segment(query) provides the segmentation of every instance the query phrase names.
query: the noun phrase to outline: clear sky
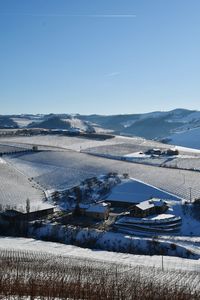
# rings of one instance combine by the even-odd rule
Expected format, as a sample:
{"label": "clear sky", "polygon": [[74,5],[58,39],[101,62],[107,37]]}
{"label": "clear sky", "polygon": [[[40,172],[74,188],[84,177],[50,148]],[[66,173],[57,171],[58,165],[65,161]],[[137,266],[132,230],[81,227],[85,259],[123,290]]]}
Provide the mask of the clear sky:
{"label": "clear sky", "polygon": [[200,0],[0,0],[0,114],[29,113],[53,113],[110,114],[146,112],[156,110],[167,110],[179,107],[195,109],[199,109],[200,103]]}

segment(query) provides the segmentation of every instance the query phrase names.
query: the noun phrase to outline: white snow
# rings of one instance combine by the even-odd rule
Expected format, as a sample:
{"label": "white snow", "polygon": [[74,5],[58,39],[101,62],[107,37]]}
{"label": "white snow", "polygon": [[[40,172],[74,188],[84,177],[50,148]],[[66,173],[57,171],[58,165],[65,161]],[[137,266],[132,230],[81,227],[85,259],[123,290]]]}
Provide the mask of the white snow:
{"label": "white snow", "polygon": [[42,121],[44,116],[39,114],[40,115],[30,116],[28,117],[24,116],[18,117],[12,118],[13,121],[17,123],[17,125],[21,128],[26,127],[31,123],[33,122],[38,123]]}
{"label": "white snow", "polygon": [[6,161],[4,159],[0,158],[0,164],[6,164]]}
{"label": "white snow", "polygon": [[186,116],[180,119],[179,117],[179,120],[181,122],[188,123],[196,121],[199,121],[200,119],[200,111],[195,111],[197,112],[193,112]]}
{"label": "white snow", "polygon": [[44,195],[42,191],[39,186],[32,182],[20,172],[13,168],[8,164],[0,164],[0,203],[4,208],[8,206],[12,208],[15,207],[18,209],[25,209],[27,197],[30,201],[31,211],[39,209],[49,208],[51,206],[46,202],[44,202]]}
{"label": "white snow", "polygon": [[131,158],[150,158],[151,156],[152,155],[148,155],[141,152],[133,152],[135,153],[131,153],[124,155],[124,157]]}
{"label": "white snow", "polygon": [[169,138],[170,145],[171,144],[178,145],[180,146],[197,149],[200,149],[200,127],[191,129],[181,132],[173,134],[167,138]]}
{"label": "white snow", "polygon": [[150,199],[152,200],[148,200],[141,202],[137,205],[136,206],[141,209],[144,210],[151,208],[155,206],[162,206],[164,203],[165,202],[160,199]]}
{"label": "white snow", "polygon": [[[77,258],[82,260],[86,259],[90,259],[94,261],[122,264],[127,265],[131,267],[140,266],[146,266],[160,268],[162,264],[162,257],[160,256],[136,255],[124,253],[119,253],[107,251],[98,250],[93,250],[85,248],[80,248],[75,246],[69,245],[59,244],[61,243],[46,242],[38,240],[23,238],[0,237],[0,249],[10,249],[28,251],[32,251],[40,253],[48,253],[60,256],[67,257]],[[200,260],[185,259],[177,257],[164,256],[164,268],[170,270],[179,270],[196,271],[200,272]]]}
{"label": "white snow", "polygon": [[[90,177],[97,176],[111,172],[118,172],[119,174],[128,173],[130,176],[135,178],[150,185],[155,186],[170,193],[174,194],[186,199],[190,199],[190,188],[192,188],[192,199],[200,197],[199,183],[200,177],[200,173],[174,169],[162,168],[140,164],[130,163],[122,161],[113,160],[70,151],[48,151],[14,156],[5,156],[4,159],[15,167],[28,177],[32,178],[46,189],[48,190],[55,189],[64,189],[69,188],[78,184],[85,179]],[[144,197],[140,200],[147,200]],[[194,160],[198,162],[198,158]],[[194,167],[196,164],[194,161]]]}
{"label": "white snow", "polygon": [[126,201],[124,202],[138,203],[149,199],[154,197],[155,198],[176,200],[180,201],[182,199],[181,198],[166,192],[153,186],[132,178],[125,180],[120,184],[113,188],[110,194],[106,199],[106,200],[119,201],[121,202]]}
{"label": "white snow", "polygon": [[90,205],[87,209],[88,212],[102,213],[106,212],[109,206],[106,203],[102,202],[103,203],[93,204],[95,205]]}
{"label": "white snow", "polygon": [[176,217],[175,216],[171,214],[159,214],[159,215],[152,217],[151,220],[161,220],[168,219]]}
{"label": "white snow", "polygon": [[[200,150],[198,149],[191,148],[187,147],[179,146],[175,146],[176,149],[182,151],[195,154],[195,153],[200,154]],[[183,156],[186,157],[186,155]]]}

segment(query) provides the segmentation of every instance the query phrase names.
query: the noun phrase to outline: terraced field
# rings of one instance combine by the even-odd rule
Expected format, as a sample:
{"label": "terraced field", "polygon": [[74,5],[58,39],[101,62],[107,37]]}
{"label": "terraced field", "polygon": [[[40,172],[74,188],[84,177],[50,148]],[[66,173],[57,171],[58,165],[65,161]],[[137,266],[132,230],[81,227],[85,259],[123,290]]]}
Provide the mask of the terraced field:
{"label": "terraced field", "polygon": [[[6,283],[9,277],[10,287],[15,288],[14,282],[21,282],[21,287],[29,278],[28,282],[34,279],[34,283],[39,285],[46,280],[53,282],[65,284],[68,282],[74,283],[78,280],[81,284],[88,283],[102,286],[102,281],[106,276],[106,286],[111,284],[116,275],[118,279],[113,286],[115,290],[120,282],[126,284],[126,288],[134,288],[135,284],[142,285],[144,290],[149,284],[154,293],[156,288],[163,289],[167,288],[169,294],[170,290],[174,295],[179,291],[181,291],[196,298],[200,290],[200,279],[199,270],[198,268],[200,263],[185,259],[164,257],[162,262],[162,257],[155,257],[118,254],[110,252],[101,251],[98,253],[87,249],[83,249],[73,246],[62,245],[54,243],[47,243],[30,239],[5,238],[5,242],[1,237],[2,245],[0,248],[0,263],[4,267],[1,272],[1,279],[5,284],[2,290],[6,289]],[[10,247],[9,240],[16,249],[15,250]],[[69,247],[69,255],[67,250]],[[74,253],[72,256],[70,251]],[[127,295],[125,299],[129,299]],[[172,299],[179,299],[178,297]]]}
{"label": "terraced field", "polygon": [[8,207],[13,208],[15,207],[21,210],[24,210],[26,206],[26,199],[28,198],[30,199],[31,211],[44,208],[49,207],[49,204],[43,202],[44,198],[44,194],[42,190],[34,183],[29,181],[28,178],[8,164],[2,163],[3,161],[0,164],[0,203],[3,208]]}
{"label": "terraced field", "polygon": [[1,182],[1,202],[3,205],[7,204],[24,203],[25,199],[29,197],[35,208],[42,198],[42,191],[36,189],[28,179],[32,179],[41,186],[43,190],[50,189],[65,189],[76,185],[88,177],[97,176],[109,172],[116,172],[120,174],[127,173],[132,177],[147,183],[183,198],[191,200],[196,198],[200,198],[200,190],[199,186],[200,178],[200,173],[170,168],[161,168],[156,166],[164,163],[169,166],[174,163],[181,167],[190,166],[198,168],[199,157],[199,153],[192,153],[192,160],[189,156],[184,160],[174,160],[163,161],[159,158],[150,161],[149,164],[141,164],[111,159],[90,155],[83,152],[110,153],[120,155],[140,150],[145,150],[150,147],[165,147],[165,145],[152,141],[148,141],[141,138],[135,138],[117,137],[103,141],[97,140],[90,140],[85,138],[48,135],[48,136],[15,137],[7,138],[1,138],[0,142],[5,143],[6,147],[27,148],[34,144],[39,145],[42,151],[35,153],[26,153],[3,157],[10,165],[2,165],[0,170]]}
{"label": "terraced field", "polygon": [[22,144],[20,145],[27,144],[33,144],[47,146],[56,147],[65,149],[69,149],[77,151],[87,149],[98,147],[108,147],[108,152],[111,148],[113,152],[116,147],[116,151],[124,154],[136,151],[140,151],[141,146],[145,149],[151,147],[160,147],[165,148],[166,146],[164,144],[153,141],[143,139],[138,137],[132,138],[116,136],[115,138],[104,140],[98,140],[86,138],[74,137],[55,135],[36,135],[38,136],[24,137],[23,136],[17,137],[1,137],[0,140],[1,143],[12,143],[12,145],[17,144],[15,145]]}
{"label": "terraced field", "polygon": [[18,146],[12,145],[14,146],[7,144],[9,145],[5,144],[0,144],[0,154],[9,153],[11,153],[20,151],[24,151],[26,149],[23,147]]}
{"label": "terraced field", "polygon": [[200,197],[200,190],[199,186],[200,178],[200,173],[196,172],[182,170],[163,168],[114,160],[105,158],[92,156],[87,154],[71,151],[46,151],[32,154],[18,155],[15,157],[7,157],[6,159],[18,169],[29,177],[34,177],[35,181],[42,185],[44,189],[59,189],[71,187],[79,183],[88,177],[95,176],[112,171],[120,174],[127,173],[132,177],[140,180],[186,199],[192,199]]}

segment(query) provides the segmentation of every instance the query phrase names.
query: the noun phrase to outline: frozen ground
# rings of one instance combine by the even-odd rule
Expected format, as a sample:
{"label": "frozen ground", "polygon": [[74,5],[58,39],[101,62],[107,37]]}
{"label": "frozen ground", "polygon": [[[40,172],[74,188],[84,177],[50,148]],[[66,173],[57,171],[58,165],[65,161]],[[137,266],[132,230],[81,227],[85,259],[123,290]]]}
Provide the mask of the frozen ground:
{"label": "frozen ground", "polygon": [[41,189],[36,185],[28,180],[28,178],[18,171],[12,167],[2,159],[0,161],[0,203],[3,207],[10,206],[11,208],[16,207],[19,209],[25,209],[26,205],[26,199],[29,198],[30,200],[31,210],[46,208],[50,206],[48,203],[43,202],[44,198],[44,195]]}
{"label": "frozen ground", "polygon": [[200,127],[196,128],[195,128],[188,130],[183,131],[176,133],[172,134],[174,135],[169,136],[169,141],[171,144],[178,145],[191,148],[200,149]]}
{"label": "frozen ground", "polygon": [[[161,268],[162,264],[162,257],[160,256],[137,255],[104,251],[100,250],[98,251],[85,248],[80,248],[75,246],[69,245],[59,244],[61,243],[46,242],[38,240],[23,238],[0,237],[0,250],[15,250],[32,251],[43,254],[41,253],[53,254],[57,256],[67,257],[72,259],[76,259],[77,265],[81,261],[88,259],[98,263],[108,263],[106,264],[115,263],[120,265],[122,264],[133,268],[137,266],[146,267],[150,267]],[[193,271],[200,272],[200,261],[196,260],[186,259],[175,257],[164,256],[163,263],[164,261],[164,270],[178,270]]]}
{"label": "frozen ground", "polygon": [[129,202],[136,203],[147,200],[151,198],[156,198],[172,200],[176,200],[180,202],[181,202],[181,198],[179,198],[171,194],[165,192],[150,185],[146,184],[143,182],[138,181],[131,178],[131,179],[124,180],[119,184],[112,189],[112,191],[107,198],[107,200],[121,201],[121,202],[125,201]]}
{"label": "frozen ground", "polygon": [[[10,143],[15,144],[13,143],[19,144],[17,143],[24,144],[22,143],[29,144],[35,144],[39,145],[56,147],[66,149],[77,150],[75,151],[83,150],[94,147],[98,147],[103,146],[101,147],[109,146],[114,147],[116,144],[123,153],[128,151],[130,153],[130,149],[134,150],[132,149],[139,149],[142,147],[146,148],[153,147],[161,147],[166,148],[167,146],[161,143],[153,141],[147,140],[138,137],[128,138],[130,137],[117,136],[113,138],[105,140],[98,140],[85,138],[54,135],[36,135],[38,136],[24,137],[20,136],[16,137],[1,137],[0,140],[1,143]],[[127,149],[128,146],[128,150]]]}
{"label": "frozen ground", "polygon": [[5,160],[29,177],[34,177],[35,181],[41,184],[44,189],[64,189],[78,184],[83,180],[89,177],[96,176],[110,172],[117,172],[120,174],[127,173],[134,178],[142,181],[185,199],[194,199],[200,196],[199,181],[200,183],[200,173],[196,172],[181,170],[164,168],[160,168],[153,166],[132,163],[93,156],[83,153],[71,151],[48,151],[12,156],[7,156]]}
{"label": "frozen ground", "polygon": [[26,149],[26,148],[18,146],[13,145],[15,146],[4,144],[0,144],[0,153],[6,153],[4,152],[10,153],[8,152],[22,151]]}
{"label": "frozen ground", "polygon": [[[24,266],[23,270],[28,277],[33,272],[37,272],[38,275],[45,276],[42,272],[46,270],[45,266],[56,271],[59,266],[61,271],[66,265],[65,276],[71,275],[74,270],[81,267],[83,271],[89,268],[90,275],[95,269],[97,272],[94,278],[92,278],[93,282],[99,283],[98,276],[102,274],[97,271],[106,271],[105,275],[108,281],[110,276],[117,275],[118,280],[125,278],[129,279],[136,278],[145,284],[152,284],[152,287],[158,284],[160,288],[164,287],[172,290],[183,289],[191,294],[191,299],[194,292],[198,293],[200,290],[200,266],[198,261],[161,256],[148,256],[132,255],[101,251],[95,251],[87,249],[83,249],[73,246],[63,245],[55,243],[36,241],[31,239],[13,238],[0,238],[0,257],[1,261],[7,261],[12,260],[18,266]],[[87,272],[83,278],[79,276],[78,278],[80,281],[89,279]],[[60,272],[54,274],[58,280]],[[38,272],[38,263],[40,263],[41,267]],[[61,273],[62,279],[64,274]],[[11,272],[13,272],[12,268],[11,264]],[[19,275],[21,270],[19,269]]]}
{"label": "frozen ground", "polygon": [[14,147],[32,147],[33,144],[39,145],[39,149],[47,150],[49,149],[53,150],[64,149],[79,151],[111,158],[122,159],[133,162],[157,166],[168,166],[166,167],[200,170],[200,150],[190,149],[182,147],[178,147],[180,154],[179,156],[168,156],[152,157],[149,155],[140,154],[151,148],[157,148],[166,149],[172,146],[164,144],[155,141],[147,140],[137,137],[130,138],[121,136],[117,136],[114,138],[103,141],[101,140],[93,140],[86,138],[62,136],[58,135],[36,135],[38,136],[24,137],[12,137],[0,138],[0,142]]}
{"label": "frozen ground", "polygon": [[127,161],[145,164],[164,167],[168,167],[175,168],[191,170],[196,170],[200,171],[200,154],[195,152],[190,154],[179,155],[173,156],[158,156],[153,157],[150,155],[146,155],[142,153],[138,152],[134,152],[134,153],[127,154],[123,156],[120,156],[119,159],[124,159]]}

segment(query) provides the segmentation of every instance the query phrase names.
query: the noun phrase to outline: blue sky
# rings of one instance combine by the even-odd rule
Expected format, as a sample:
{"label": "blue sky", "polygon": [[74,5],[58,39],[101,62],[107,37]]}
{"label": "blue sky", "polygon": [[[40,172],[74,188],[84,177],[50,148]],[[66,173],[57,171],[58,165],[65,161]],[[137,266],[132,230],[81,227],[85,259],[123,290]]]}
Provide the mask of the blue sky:
{"label": "blue sky", "polygon": [[199,109],[200,97],[200,0],[76,0],[0,0],[0,101],[1,105],[0,114],[29,113],[53,113],[110,114],[146,112],[157,110],[167,110],[179,107]]}

